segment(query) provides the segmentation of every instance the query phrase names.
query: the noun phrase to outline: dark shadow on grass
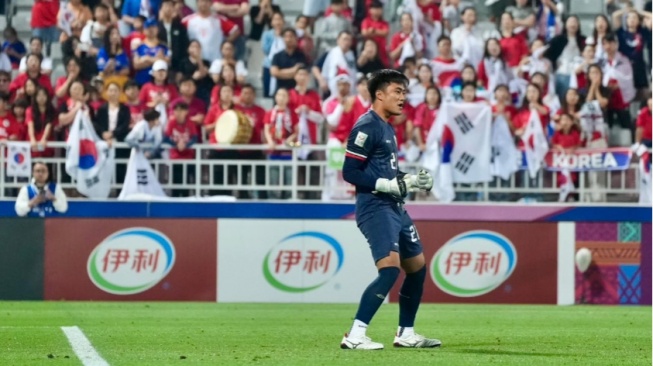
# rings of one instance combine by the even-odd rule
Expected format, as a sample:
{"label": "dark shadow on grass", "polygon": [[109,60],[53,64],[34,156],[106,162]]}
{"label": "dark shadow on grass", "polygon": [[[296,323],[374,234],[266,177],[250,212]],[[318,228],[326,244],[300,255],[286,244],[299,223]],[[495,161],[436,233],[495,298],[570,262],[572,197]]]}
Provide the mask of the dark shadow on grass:
{"label": "dark shadow on grass", "polygon": [[445,351],[455,353],[475,354],[484,355],[495,355],[518,356],[532,356],[543,357],[558,356],[562,357],[569,356],[568,354],[551,352],[538,352],[518,351],[514,351],[495,349],[482,349],[460,348],[452,348],[454,349],[447,348]]}

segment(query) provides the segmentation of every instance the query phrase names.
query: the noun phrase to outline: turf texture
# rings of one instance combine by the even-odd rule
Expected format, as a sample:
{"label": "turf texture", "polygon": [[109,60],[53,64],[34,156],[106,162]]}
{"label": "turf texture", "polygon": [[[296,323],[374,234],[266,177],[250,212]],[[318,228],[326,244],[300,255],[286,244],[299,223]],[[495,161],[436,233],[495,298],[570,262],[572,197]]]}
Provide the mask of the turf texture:
{"label": "turf texture", "polygon": [[0,365],[81,365],[59,327],[76,325],[81,328],[102,357],[111,365],[430,365],[651,365],[651,307],[472,305],[423,305],[418,315],[416,330],[424,335],[441,339],[443,343],[442,349],[392,349],[392,342],[398,314],[397,304],[384,305],[369,328],[368,335],[387,346],[383,351],[355,351],[339,349],[339,343],[356,309],[356,305],[301,304],[142,303],[0,302]]}

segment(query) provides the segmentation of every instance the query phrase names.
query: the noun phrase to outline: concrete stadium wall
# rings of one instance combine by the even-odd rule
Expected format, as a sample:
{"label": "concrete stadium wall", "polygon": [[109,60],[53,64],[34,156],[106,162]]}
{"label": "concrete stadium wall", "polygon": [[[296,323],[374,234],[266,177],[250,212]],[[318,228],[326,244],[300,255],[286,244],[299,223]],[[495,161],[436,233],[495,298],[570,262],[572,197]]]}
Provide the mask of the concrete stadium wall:
{"label": "concrete stadium wall", "polygon": [[[368,248],[353,219],[354,206],[350,204],[115,202],[72,201],[67,216],[42,219],[12,219],[12,202],[0,202],[0,299],[89,300],[132,301],[307,302],[355,303],[376,272]],[[421,237],[428,268],[424,302],[468,303],[591,304],[651,304],[651,208],[641,207],[442,205],[408,205],[407,209],[415,221],[414,238]],[[593,265],[584,274],[575,269],[574,254],[582,246],[593,252]],[[387,298],[391,302],[397,302],[398,285]]]}

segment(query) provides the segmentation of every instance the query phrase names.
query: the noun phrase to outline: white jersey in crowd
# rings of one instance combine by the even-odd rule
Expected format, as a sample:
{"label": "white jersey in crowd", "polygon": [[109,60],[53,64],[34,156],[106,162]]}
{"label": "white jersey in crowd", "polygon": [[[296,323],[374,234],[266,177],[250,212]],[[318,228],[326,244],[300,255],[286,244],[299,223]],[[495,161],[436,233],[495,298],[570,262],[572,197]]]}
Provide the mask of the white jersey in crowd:
{"label": "white jersey in crowd", "polygon": [[238,26],[222,16],[216,15],[205,17],[197,13],[184,17],[182,22],[187,29],[189,39],[194,39],[198,40],[202,47],[202,58],[211,62],[222,57],[220,49],[222,44],[231,33],[239,31]]}

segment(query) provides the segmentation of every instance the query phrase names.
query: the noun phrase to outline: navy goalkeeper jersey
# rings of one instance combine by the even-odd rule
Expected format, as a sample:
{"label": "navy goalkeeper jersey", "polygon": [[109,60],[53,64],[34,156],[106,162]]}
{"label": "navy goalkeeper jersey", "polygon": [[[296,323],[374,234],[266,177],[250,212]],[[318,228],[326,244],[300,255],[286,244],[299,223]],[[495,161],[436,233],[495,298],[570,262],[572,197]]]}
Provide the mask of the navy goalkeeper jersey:
{"label": "navy goalkeeper jersey", "polygon": [[371,186],[365,186],[351,182],[356,185],[357,199],[357,206],[369,202],[372,207],[374,202],[398,202],[397,198],[385,193],[371,193],[374,189],[372,182],[379,178],[394,179],[398,173],[398,147],[394,128],[380,117],[377,113],[370,109],[358,119],[351,132],[348,139],[345,157],[345,166],[348,159],[356,159],[363,162],[363,174],[374,179],[369,179]]}

